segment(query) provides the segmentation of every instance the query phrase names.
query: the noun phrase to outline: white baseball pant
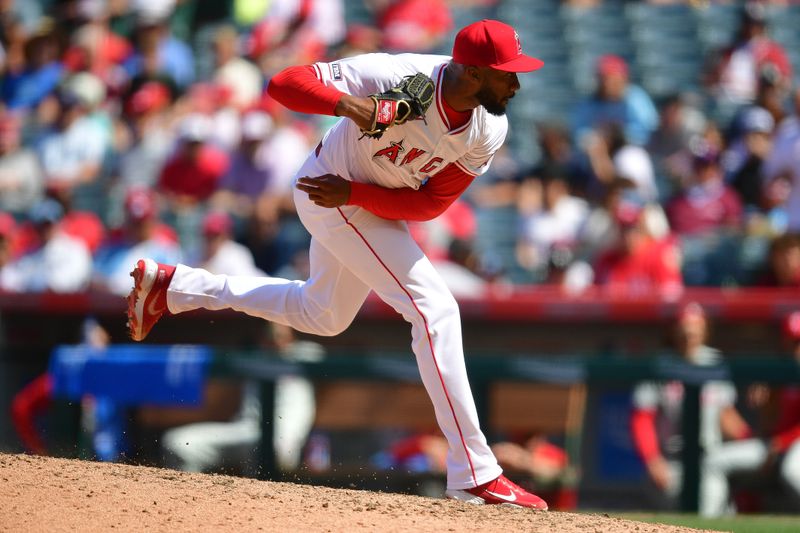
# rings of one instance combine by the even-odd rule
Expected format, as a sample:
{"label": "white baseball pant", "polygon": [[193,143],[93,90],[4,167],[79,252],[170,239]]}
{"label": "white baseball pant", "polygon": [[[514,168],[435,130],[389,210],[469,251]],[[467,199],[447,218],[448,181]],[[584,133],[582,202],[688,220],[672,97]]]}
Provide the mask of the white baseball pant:
{"label": "white baseball pant", "polygon": [[[729,506],[729,487],[728,476],[735,473],[758,472],[769,454],[764,442],[758,439],[748,439],[746,440],[726,442],[714,448],[706,454],[702,469],[701,502],[700,514],[704,516],[718,516],[724,514]],[[800,498],[800,442],[795,442],[786,452],[780,464],[779,476],[794,492],[794,496]]]}
{"label": "white baseball pant", "polygon": [[[412,346],[424,385],[432,401],[438,423],[449,444],[447,463],[447,489],[466,489],[491,481],[502,472],[481,431],[465,368],[459,311],[456,301],[437,272],[410,235],[405,222],[385,220],[359,207],[322,208],[312,203],[304,192],[294,189],[294,198],[299,217],[312,236],[310,248],[310,278],[306,281],[292,281],[278,278],[213,275],[204,270],[178,265],[168,290],[167,302],[170,312],[178,313],[199,308],[217,310],[229,308],[313,334],[332,336],[344,331],[350,324],[371,290],[403,316],[412,326]],[[332,172],[311,154],[297,176],[317,176]]]}

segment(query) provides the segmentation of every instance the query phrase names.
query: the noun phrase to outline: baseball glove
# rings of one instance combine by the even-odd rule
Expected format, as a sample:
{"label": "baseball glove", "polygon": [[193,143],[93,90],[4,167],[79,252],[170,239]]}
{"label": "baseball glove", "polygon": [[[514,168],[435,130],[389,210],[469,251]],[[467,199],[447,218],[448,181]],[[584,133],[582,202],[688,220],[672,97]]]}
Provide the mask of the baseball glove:
{"label": "baseball glove", "polygon": [[367,130],[362,129],[363,136],[379,139],[389,127],[403,124],[408,121],[424,116],[433,100],[435,90],[433,81],[426,75],[422,73],[418,73],[403,78],[399,84],[383,93],[375,94],[368,96],[376,103],[371,128]]}

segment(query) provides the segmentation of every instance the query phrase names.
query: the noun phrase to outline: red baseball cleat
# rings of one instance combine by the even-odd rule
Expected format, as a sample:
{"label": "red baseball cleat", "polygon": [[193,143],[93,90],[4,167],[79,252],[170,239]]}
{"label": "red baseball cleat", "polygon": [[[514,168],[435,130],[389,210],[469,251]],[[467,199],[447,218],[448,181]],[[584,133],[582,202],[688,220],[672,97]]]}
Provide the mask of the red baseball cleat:
{"label": "red baseball cleat", "polygon": [[547,503],[536,495],[528,492],[509,480],[503,474],[490,482],[474,488],[458,490],[452,489],[446,491],[446,497],[452,499],[480,505],[487,504],[508,505],[544,511],[548,509]]}
{"label": "red baseball cleat", "polygon": [[128,308],[128,326],[130,337],[137,342],[144,339],[155,324],[167,310],[167,289],[174,273],[176,267],[157,263],[151,259],[139,259],[131,274],[134,279],[134,285],[127,298]]}

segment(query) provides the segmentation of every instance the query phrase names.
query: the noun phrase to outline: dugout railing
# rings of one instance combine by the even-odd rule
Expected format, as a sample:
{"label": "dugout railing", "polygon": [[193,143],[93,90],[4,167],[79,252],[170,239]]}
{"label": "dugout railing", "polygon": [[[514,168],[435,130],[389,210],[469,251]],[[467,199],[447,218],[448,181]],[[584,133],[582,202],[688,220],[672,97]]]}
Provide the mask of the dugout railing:
{"label": "dugout railing", "polygon": [[[296,362],[283,360],[265,351],[235,351],[196,346],[114,345],[102,350],[64,345],[56,349],[51,360],[50,371],[56,378],[56,390],[61,397],[76,398],[83,394],[117,394],[126,402],[143,401],[142,387],[136,384],[158,382],[160,390],[156,403],[192,404],[199,401],[199,386],[209,377],[259,380],[261,389],[262,414],[274,412],[275,381],[282,376],[302,376],[316,383],[351,381],[419,384],[421,380],[412,354],[399,353],[362,356],[332,354],[318,362]],[[569,357],[561,355],[553,358],[518,354],[467,358],[468,373],[482,425],[491,425],[490,389],[494,383],[504,382],[630,386],[645,381],[679,381],[684,384],[683,429],[683,455],[684,481],[681,496],[681,509],[688,512],[697,512],[701,452],[699,439],[700,425],[700,387],[708,381],[725,380],[740,386],[756,383],[783,385],[800,383],[800,365],[789,357],[735,357],[714,366],[696,366],[675,358],[626,358],[606,356]],[[277,473],[273,439],[264,437],[273,433],[270,417],[262,415],[261,476],[275,479]]]}

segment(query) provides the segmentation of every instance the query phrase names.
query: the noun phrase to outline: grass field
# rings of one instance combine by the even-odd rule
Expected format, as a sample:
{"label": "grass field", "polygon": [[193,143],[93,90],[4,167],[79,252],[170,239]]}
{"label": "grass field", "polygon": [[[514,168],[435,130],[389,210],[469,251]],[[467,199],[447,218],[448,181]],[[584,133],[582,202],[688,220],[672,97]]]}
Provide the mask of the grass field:
{"label": "grass field", "polygon": [[800,533],[800,516],[778,515],[742,515],[720,518],[703,518],[696,515],[671,514],[624,513],[617,515],[623,518],[648,522],[691,527],[699,529],[707,529],[721,531],[727,531],[735,533]]}

